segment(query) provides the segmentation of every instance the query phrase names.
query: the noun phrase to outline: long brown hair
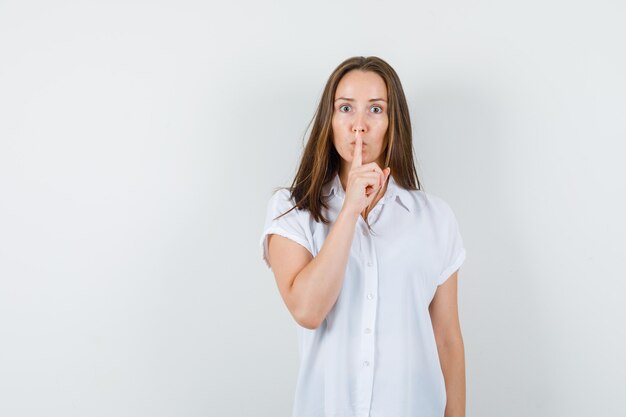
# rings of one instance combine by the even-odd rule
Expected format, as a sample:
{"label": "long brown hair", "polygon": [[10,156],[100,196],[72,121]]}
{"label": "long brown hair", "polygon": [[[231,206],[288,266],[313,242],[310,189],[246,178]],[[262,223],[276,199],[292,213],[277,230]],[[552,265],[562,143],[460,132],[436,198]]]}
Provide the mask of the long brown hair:
{"label": "long brown hair", "polygon": [[[322,216],[322,207],[328,208],[327,203],[321,200],[322,187],[339,172],[341,159],[333,144],[332,118],[334,109],[334,96],[338,85],[343,76],[352,70],[371,71],[381,76],[387,86],[388,100],[388,113],[389,121],[382,152],[385,156],[385,163],[382,169],[389,166],[398,186],[410,190],[418,190],[422,189],[414,164],[411,125],[407,101],[400,80],[394,69],[386,61],[374,56],[367,57],[357,56],[346,59],[333,71],[327,81],[317,109],[312,120],[313,124],[309,138],[305,146],[300,164],[291,187],[279,187],[278,189],[288,189],[295,204],[291,209],[277,217],[281,217],[296,208],[309,211],[315,221],[329,224],[329,220]],[[367,220],[368,210],[366,207],[365,217]],[[366,220],[367,227],[371,229],[369,224]]]}

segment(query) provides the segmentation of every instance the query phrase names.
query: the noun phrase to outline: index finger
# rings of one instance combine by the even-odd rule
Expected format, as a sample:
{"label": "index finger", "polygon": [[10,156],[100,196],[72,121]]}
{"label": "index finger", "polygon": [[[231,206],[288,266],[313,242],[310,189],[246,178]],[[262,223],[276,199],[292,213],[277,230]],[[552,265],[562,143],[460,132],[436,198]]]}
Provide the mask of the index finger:
{"label": "index finger", "polygon": [[359,136],[357,131],[355,145],[352,161],[351,168],[361,167],[362,163],[362,140],[360,136]]}

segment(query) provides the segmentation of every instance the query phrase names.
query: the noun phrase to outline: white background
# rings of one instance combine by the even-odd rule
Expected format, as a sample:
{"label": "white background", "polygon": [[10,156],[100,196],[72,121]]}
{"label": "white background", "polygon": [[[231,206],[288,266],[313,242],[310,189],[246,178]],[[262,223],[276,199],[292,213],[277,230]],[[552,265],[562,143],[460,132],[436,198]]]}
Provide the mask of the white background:
{"label": "white background", "polygon": [[272,274],[262,263],[259,244],[267,202],[274,188],[291,184],[306,132],[327,78],[340,61],[355,55],[377,55],[393,65],[402,80],[411,111],[418,171],[426,191],[443,197],[457,214],[468,257],[459,274],[460,313],[466,351],[468,417],[625,415],[626,407],[619,399],[626,385],[625,285],[626,139],[626,6],[620,1],[391,1],[208,3],[204,2],[0,2],[0,416],[289,416],[298,368],[296,325],[281,299]]}

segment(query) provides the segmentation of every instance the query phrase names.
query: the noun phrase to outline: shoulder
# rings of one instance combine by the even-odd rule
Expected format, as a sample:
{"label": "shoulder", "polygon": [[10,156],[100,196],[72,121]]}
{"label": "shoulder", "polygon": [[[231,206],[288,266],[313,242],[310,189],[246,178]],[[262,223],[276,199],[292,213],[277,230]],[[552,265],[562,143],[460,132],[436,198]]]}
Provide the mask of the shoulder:
{"label": "shoulder", "polygon": [[288,187],[281,187],[276,189],[271,195],[269,199],[269,204],[277,204],[282,206],[287,205],[291,207],[295,205],[295,200],[292,198],[290,188]]}
{"label": "shoulder", "polygon": [[288,188],[281,187],[273,192],[270,198],[270,202],[283,203],[288,203],[292,201],[291,196],[291,194]]}
{"label": "shoulder", "polygon": [[268,201],[267,206],[268,211],[276,215],[278,211],[285,211],[289,209],[294,206],[294,202],[292,198],[289,189],[284,187],[276,190],[272,193]]}
{"label": "shoulder", "polygon": [[[452,208],[448,201],[440,196],[419,190],[410,191],[411,197],[411,201],[418,207],[414,219],[423,227],[422,231],[430,238],[433,245],[440,257],[444,258],[450,254],[457,256],[456,260],[461,259],[459,254],[463,249],[463,244],[460,232],[459,224]],[[446,278],[453,271],[446,271]],[[450,263],[450,260],[443,260],[444,263]],[[443,282],[441,277],[439,282]]]}
{"label": "shoulder", "polygon": [[283,213],[290,212],[285,216],[294,216],[298,217],[303,215],[303,210],[295,208],[295,199],[291,197],[291,192],[289,188],[281,187],[273,192],[268,202],[267,209],[268,213],[270,213],[274,216],[282,215]]}
{"label": "shoulder", "polygon": [[406,196],[406,199],[412,207],[410,208],[415,208],[416,212],[432,217],[435,219],[446,219],[453,215],[452,209],[449,203],[443,198],[438,195],[422,190],[403,190],[402,197]]}

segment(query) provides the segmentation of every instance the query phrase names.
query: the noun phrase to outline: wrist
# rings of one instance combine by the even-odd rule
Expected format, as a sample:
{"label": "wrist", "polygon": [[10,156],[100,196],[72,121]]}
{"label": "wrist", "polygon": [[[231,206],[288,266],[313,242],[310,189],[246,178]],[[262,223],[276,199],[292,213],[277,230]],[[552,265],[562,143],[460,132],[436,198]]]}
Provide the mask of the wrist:
{"label": "wrist", "polygon": [[356,220],[361,213],[356,209],[352,209],[354,208],[344,206],[341,210],[338,216],[339,217],[343,217],[351,219]]}

